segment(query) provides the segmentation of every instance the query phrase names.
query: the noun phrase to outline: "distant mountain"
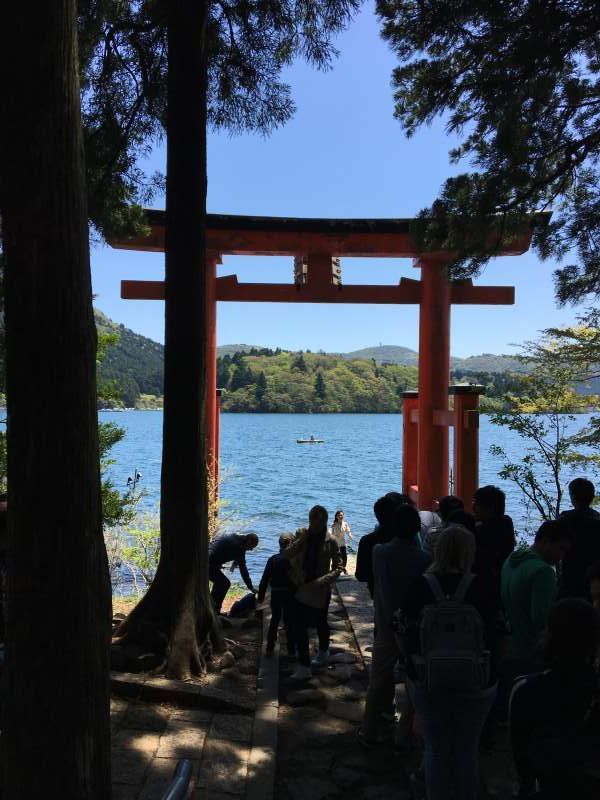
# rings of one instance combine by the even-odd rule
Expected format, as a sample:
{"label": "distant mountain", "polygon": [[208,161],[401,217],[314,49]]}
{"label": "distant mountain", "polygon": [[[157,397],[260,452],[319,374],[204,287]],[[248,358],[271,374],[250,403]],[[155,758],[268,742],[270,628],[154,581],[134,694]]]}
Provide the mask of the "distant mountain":
{"label": "distant mountain", "polygon": [[116,381],[119,387],[122,400],[127,407],[134,407],[141,394],[163,396],[163,345],[136,333],[122,325],[111,320],[96,308],[94,312],[97,329],[102,332],[117,333],[119,338],[116,344],[108,348],[105,358],[99,368],[99,378]]}
{"label": "distant mountain", "polygon": [[232,356],[236,353],[246,353],[254,349],[262,349],[262,346],[258,345],[238,344],[230,344],[226,345],[222,345],[217,348],[217,357],[223,357],[227,355]]}
{"label": "distant mountain", "polygon": [[515,372],[525,372],[523,364],[515,358],[508,355],[496,355],[487,354],[476,355],[465,358],[451,357],[451,369],[473,372],[485,372],[492,373]]}
{"label": "distant mountain", "polygon": [[[506,355],[482,354],[465,358],[451,357],[451,369],[469,372],[486,372],[491,373],[514,372],[523,372],[523,366],[513,357]],[[376,347],[365,348],[347,353],[340,354],[343,358],[373,360],[380,364],[395,364],[407,366],[416,366],[418,362],[418,353],[410,348],[392,345],[381,345]]]}
{"label": "distant mountain", "polygon": [[418,353],[412,349],[400,346],[390,345],[382,345],[375,347],[369,347],[358,350],[339,354],[343,357],[349,359],[357,359],[374,360],[378,363],[395,364],[406,366],[413,366],[417,365],[418,359]]}

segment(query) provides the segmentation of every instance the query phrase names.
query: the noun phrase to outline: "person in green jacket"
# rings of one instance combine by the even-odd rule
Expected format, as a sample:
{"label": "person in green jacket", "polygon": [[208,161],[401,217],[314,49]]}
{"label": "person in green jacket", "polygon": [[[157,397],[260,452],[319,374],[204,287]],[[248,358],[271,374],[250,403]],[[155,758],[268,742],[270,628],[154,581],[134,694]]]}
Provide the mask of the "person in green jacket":
{"label": "person in green jacket", "polygon": [[571,535],[569,527],[562,521],[545,521],[537,531],[533,546],[525,550],[521,549],[514,551],[504,563],[501,576],[501,587],[502,601],[510,624],[511,634],[509,657],[526,665],[534,663],[536,651],[540,636],[545,629],[550,611],[556,600],[558,584],[555,567],[568,551],[571,543]]}

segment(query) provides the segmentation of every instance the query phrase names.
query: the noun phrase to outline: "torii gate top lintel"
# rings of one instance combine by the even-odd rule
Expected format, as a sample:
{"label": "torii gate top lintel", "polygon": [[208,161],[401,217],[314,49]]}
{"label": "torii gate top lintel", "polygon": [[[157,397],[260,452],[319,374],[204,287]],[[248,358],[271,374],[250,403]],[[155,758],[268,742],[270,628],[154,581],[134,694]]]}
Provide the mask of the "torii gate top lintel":
{"label": "torii gate top lintel", "polygon": [[[207,250],[224,255],[306,255],[319,252],[331,256],[414,258],[435,258],[447,261],[452,255],[446,252],[423,253],[414,242],[411,231],[414,219],[361,219],[301,218],[208,214],[206,223]],[[166,212],[161,210],[146,210],[146,218],[151,232],[147,236],[109,240],[111,245],[118,248],[158,252],[164,251]],[[494,255],[521,255],[530,247],[534,217],[521,235],[501,244]],[[489,233],[495,233],[493,223]]]}

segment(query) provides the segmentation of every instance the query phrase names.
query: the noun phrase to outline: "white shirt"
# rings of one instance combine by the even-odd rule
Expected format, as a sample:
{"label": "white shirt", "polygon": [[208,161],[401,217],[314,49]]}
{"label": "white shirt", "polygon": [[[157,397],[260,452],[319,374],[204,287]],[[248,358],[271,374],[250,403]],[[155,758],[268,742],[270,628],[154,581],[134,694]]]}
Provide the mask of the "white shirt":
{"label": "white shirt", "polygon": [[341,523],[335,520],[330,530],[331,536],[339,547],[345,546],[345,535],[350,533],[350,527],[348,523],[344,520],[343,519]]}

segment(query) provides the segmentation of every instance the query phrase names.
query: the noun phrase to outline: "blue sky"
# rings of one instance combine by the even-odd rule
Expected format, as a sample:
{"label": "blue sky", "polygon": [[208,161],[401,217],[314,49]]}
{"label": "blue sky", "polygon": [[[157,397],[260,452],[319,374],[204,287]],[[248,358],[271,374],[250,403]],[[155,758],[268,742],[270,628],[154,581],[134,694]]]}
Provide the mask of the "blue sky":
{"label": "blue sky", "polygon": [[[248,134],[234,138],[224,133],[209,136],[208,210],[219,213],[319,217],[412,217],[434,199],[444,179],[458,170],[449,164],[448,151],[454,144],[439,121],[407,141],[393,115],[393,100],[390,79],[396,60],[380,37],[372,3],[368,3],[353,25],[336,43],[341,54],[329,72],[319,73],[298,62],[287,73],[298,111],[290,123],[267,138]],[[383,343],[418,348],[418,310],[410,306],[350,306],[220,303],[218,311],[218,344],[247,343],[275,347],[343,352]],[[483,353],[513,352],[511,345],[533,337],[542,328],[571,322],[577,310],[556,307],[552,282],[553,262],[541,262],[530,253],[519,257],[495,259],[477,281],[482,284],[507,284],[516,286],[516,304],[511,307],[454,307],[452,313],[452,354],[460,356]],[[163,254],[135,253],[98,245],[92,249],[92,274],[97,307],[113,319],[157,341],[163,341],[163,303],[120,300],[120,279],[163,279]],[[396,283],[401,275],[419,277],[409,260],[385,259],[343,259],[343,278],[346,283]],[[237,274],[240,280],[288,282],[292,276],[291,258],[225,257],[218,274]],[[148,164],[149,169],[164,169],[164,148],[157,147]],[[164,207],[164,198],[156,197],[154,207]]]}

